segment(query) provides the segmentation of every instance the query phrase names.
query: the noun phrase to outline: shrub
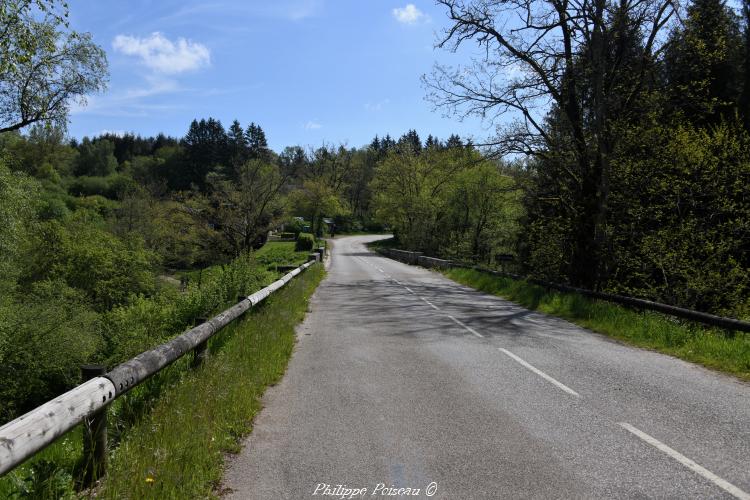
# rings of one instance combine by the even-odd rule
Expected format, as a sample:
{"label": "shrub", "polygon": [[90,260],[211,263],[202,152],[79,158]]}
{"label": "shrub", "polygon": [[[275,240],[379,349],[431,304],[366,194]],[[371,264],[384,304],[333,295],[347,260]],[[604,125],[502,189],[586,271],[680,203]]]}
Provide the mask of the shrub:
{"label": "shrub", "polygon": [[312,250],[314,246],[315,240],[313,235],[309,233],[300,233],[296,242],[295,246],[295,250],[298,251]]}
{"label": "shrub", "polygon": [[295,239],[297,235],[297,233],[291,232],[283,232],[280,234],[280,238],[283,239]]}
{"label": "shrub", "polygon": [[284,230],[287,232],[293,233],[295,237],[302,232],[304,227],[306,223],[295,218],[290,219],[284,222]]}

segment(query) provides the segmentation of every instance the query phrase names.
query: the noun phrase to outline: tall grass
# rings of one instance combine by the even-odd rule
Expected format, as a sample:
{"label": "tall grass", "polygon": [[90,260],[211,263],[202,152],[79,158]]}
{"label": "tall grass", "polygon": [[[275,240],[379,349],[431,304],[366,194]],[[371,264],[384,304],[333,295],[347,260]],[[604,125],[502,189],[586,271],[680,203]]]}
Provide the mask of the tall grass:
{"label": "tall grass", "polygon": [[745,379],[750,380],[750,336],[739,332],[734,334],[649,311],[640,312],[607,302],[587,298],[578,294],[557,292],[526,282],[495,276],[475,270],[454,268],[446,271],[446,276],[458,282],[482,291],[503,297],[527,308],[564,318],[578,325],[636,346],[655,350]]}
{"label": "tall grass", "polygon": [[268,303],[249,313],[244,319],[229,327],[212,342],[223,345],[198,371],[184,371],[182,377],[166,390],[148,415],[128,432],[113,457],[108,475],[99,496],[107,498],[203,498],[214,494],[221,478],[223,452],[239,452],[239,439],[250,431],[253,416],[261,409],[260,397],[268,386],[277,382],[283,374],[294,345],[294,328],[304,317],[308,299],[325,273],[321,266],[314,266],[277,294],[270,297]]}

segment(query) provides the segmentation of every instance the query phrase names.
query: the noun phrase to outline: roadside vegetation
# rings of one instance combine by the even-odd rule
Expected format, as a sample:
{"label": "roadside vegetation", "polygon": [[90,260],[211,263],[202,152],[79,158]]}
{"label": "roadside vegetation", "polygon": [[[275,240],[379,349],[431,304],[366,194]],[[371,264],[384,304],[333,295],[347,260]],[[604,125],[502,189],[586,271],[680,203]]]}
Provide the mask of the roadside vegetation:
{"label": "roadside vegetation", "polygon": [[632,345],[655,350],[745,379],[750,381],[750,336],[742,333],[733,333],[674,318],[652,311],[640,312],[618,305],[585,297],[578,294],[559,292],[526,282],[492,275],[471,269],[454,268],[443,272],[446,276],[458,282],[487,293],[497,295],[531,309],[563,318],[581,326]]}
{"label": "roadside vegetation", "polygon": [[123,440],[114,456],[101,496],[105,498],[204,498],[216,493],[222,473],[223,453],[240,451],[240,439],[251,431],[253,418],[261,408],[260,398],[267,387],[276,383],[284,372],[295,342],[294,327],[304,318],[309,298],[324,275],[323,266],[313,266],[281,291],[268,299],[268,303],[249,313],[247,317],[230,326],[216,338],[210,348],[213,353],[216,345],[221,345],[219,352],[212,355],[200,370],[185,372],[176,385],[164,391],[148,415],[137,423]]}
{"label": "roadside vegetation", "polygon": [[447,16],[447,25],[439,36],[438,46],[450,50],[477,44],[483,49],[471,61],[459,67],[438,67],[424,78],[428,100],[450,115],[480,117],[498,134],[487,139],[492,157],[465,150],[434,155],[429,148],[398,151],[378,165],[373,183],[376,218],[391,228],[401,247],[437,256],[492,265],[512,255],[512,270],[520,274],[589,289],[642,298],[733,318],[750,319],[750,14],[750,4],[742,1],[740,9],[721,0],[598,2],[593,9],[587,4],[540,1],[534,3],[438,0]]}
{"label": "roadside vegetation", "polygon": [[[114,402],[109,410],[110,464],[107,477],[99,488],[82,494],[108,498],[204,498],[214,493],[220,479],[224,452],[239,452],[239,439],[250,431],[253,417],[261,409],[260,398],[267,387],[274,384],[283,375],[294,345],[294,328],[304,317],[310,297],[325,273],[322,266],[313,266],[264,303],[227,327],[209,342],[210,356],[199,370],[188,369],[191,356],[186,356]],[[82,452],[82,431],[78,428],[0,480],[0,498],[77,498],[76,485]]]}

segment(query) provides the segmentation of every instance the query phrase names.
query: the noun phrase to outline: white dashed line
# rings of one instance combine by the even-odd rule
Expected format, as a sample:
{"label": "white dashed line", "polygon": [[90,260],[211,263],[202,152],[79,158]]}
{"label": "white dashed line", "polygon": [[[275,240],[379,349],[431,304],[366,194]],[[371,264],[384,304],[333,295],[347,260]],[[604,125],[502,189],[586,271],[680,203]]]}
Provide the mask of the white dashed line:
{"label": "white dashed line", "polygon": [[685,456],[649,435],[643,432],[631,425],[625,422],[620,422],[619,425],[642,440],[660,450],[679,462],[686,467],[707,479],[735,497],[742,500],[750,500],[750,494],[742,490],[711,472]]}
{"label": "white dashed line", "polygon": [[420,297],[420,299],[424,301],[426,303],[431,307],[436,310],[439,310],[439,308],[433,304],[428,300],[423,297]]}
{"label": "white dashed line", "polygon": [[581,396],[576,392],[560,382],[528,363],[526,361],[507,350],[502,348],[497,348],[502,352],[510,357],[516,361],[520,364],[538,375],[564,391],[574,396],[579,397]]}
{"label": "white dashed line", "polygon": [[404,285],[404,288],[408,291],[413,294],[415,294],[415,292],[409,288],[410,287]]}
{"label": "white dashed line", "polygon": [[485,337],[479,333],[475,330],[462,322],[453,316],[451,315],[447,315],[450,319],[470,332],[478,337],[483,338]]}

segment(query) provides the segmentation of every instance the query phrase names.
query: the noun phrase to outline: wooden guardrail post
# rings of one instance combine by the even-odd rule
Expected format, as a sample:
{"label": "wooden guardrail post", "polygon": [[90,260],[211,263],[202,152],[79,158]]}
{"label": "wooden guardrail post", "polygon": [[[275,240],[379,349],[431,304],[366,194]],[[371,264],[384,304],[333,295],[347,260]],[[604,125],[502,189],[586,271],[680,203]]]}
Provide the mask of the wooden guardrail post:
{"label": "wooden guardrail post", "polygon": [[[207,346],[208,348],[208,340],[206,340],[196,345],[196,346],[193,350],[193,359],[191,365],[192,368],[197,368],[203,365],[208,355]],[[208,318],[200,317],[196,319],[196,323],[200,325],[206,322]]]}
{"label": "wooden guardrail post", "polygon": [[[107,408],[105,407],[84,419],[83,451],[84,467],[83,483],[87,487],[93,486],[106,473],[107,461]],[[106,367],[102,365],[82,365],[81,370],[83,378],[89,380],[104,375],[106,371]]]}

